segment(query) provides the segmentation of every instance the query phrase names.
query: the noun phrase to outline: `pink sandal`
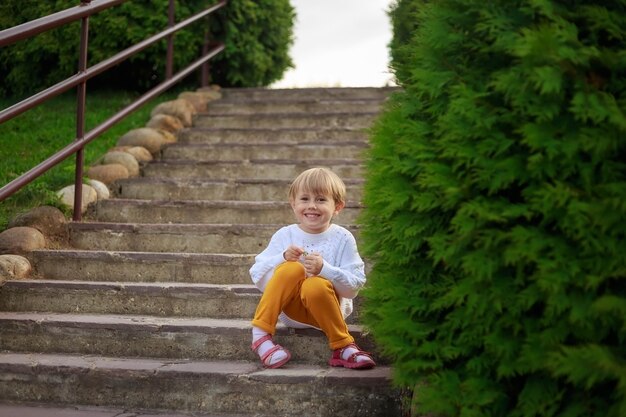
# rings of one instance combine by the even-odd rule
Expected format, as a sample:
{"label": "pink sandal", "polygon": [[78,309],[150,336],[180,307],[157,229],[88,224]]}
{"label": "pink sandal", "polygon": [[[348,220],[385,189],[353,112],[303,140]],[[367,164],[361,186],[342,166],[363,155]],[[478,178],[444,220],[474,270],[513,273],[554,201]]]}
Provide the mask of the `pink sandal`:
{"label": "pink sandal", "polygon": [[[360,350],[360,348],[356,344],[352,343],[340,349],[335,349],[331,358],[329,361],[329,365],[335,367],[343,367],[353,369],[369,369],[375,367],[376,364],[369,353]],[[352,354],[346,360],[342,359],[342,355],[345,349],[352,347],[358,351]],[[367,357],[367,360],[357,361],[357,356],[363,356]]]}
{"label": "pink sandal", "polygon": [[[290,352],[288,350],[277,344],[276,343],[273,347],[262,356],[260,358],[264,368],[272,369],[279,368],[290,360],[291,356]],[[251,349],[256,353],[258,349],[261,344],[268,340],[272,341],[272,337],[269,333],[256,341],[251,345]],[[283,359],[277,362],[278,363],[271,364],[271,358],[274,353],[281,350],[285,352],[287,356]]]}

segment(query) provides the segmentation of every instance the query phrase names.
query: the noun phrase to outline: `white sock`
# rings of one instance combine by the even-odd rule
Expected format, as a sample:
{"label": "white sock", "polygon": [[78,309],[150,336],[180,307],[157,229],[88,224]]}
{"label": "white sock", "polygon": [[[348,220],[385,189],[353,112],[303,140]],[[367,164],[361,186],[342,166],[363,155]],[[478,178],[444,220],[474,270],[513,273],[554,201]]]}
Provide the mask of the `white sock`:
{"label": "white sock", "polygon": [[[354,348],[350,346],[344,349],[342,353],[341,357],[343,360],[347,360],[350,356],[359,350]],[[356,362],[359,362],[369,360],[368,356],[362,355],[357,355],[355,358]]]}
{"label": "white sock", "polygon": [[[276,345],[271,340],[267,340],[258,347],[257,352],[260,358],[273,347]],[[269,365],[272,365],[282,360],[288,356],[285,351],[279,350],[272,354],[269,361]],[[252,335],[253,343],[257,340],[264,336],[268,334],[268,333],[261,329],[253,325],[252,331]]]}

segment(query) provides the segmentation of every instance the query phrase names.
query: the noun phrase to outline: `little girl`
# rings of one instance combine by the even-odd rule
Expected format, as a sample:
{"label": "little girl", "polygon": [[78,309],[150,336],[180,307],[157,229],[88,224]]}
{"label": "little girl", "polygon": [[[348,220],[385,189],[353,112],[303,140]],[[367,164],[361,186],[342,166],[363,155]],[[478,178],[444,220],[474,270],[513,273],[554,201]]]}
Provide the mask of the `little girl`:
{"label": "little girl", "polygon": [[365,283],[364,264],[358,252],[355,239],[349,231],[330,222],[345,206],[345,185],[337,175],[325,168],[314,168],[301,173],[292,184],[289,191],[289,201],[298,222],[280,229],[272,237],[267,247],[255,259],[255,263],[250,270],[252,280],[263,293],[252,322],[252,350],[258,353],[264,368],[277,368],[287,363],[291,356],[290,352],[272,341],[278,318],[287,326],[299,328],[313,327],[322,330],[328,339],[330,348],[333,352],[328,364],[332,366],[360,369],[374,368],[375,363],[369,354],[360,350],[349,333],[345,319],[352,311],[352,300]]}

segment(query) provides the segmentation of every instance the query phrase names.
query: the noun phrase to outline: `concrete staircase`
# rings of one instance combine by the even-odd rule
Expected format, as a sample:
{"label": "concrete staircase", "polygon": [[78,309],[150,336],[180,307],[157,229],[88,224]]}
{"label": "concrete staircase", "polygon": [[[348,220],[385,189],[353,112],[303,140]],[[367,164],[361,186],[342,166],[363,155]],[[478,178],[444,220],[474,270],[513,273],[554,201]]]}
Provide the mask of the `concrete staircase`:
{"label": "concrete staircase", "polygon": [[[265,371],[250,347],[250,321],[260,296],[247,274],[254,258],[277,228],[294,220],[285,196],[291,179],[307,167],[323,165],[334,170],[347,181],[349,202],[336,222],[354,229],[362,185],[361,155],[367,145],[366,129],[375,117],[389,89],[347,88],[335,89],[276,90],[254,89],[224,90],[224,99],[211,103],[208,112],[195,116],[194,127],[181,132],[178,142],[164,149],[160,159],[143,167],[141,177],[118,182],[115,198],[98,204],[85,222],[70,224],[72,250],[44,250],[33,252],[31,258],[39,279],[7,282],[0,290],[0,403],[0,410],[22,410],[22,404],[36,405],[28,415],[47,415],[52,408],[113,409],[136,413],[150,409],[152,414],[255,416],[401,416],[400,396],[390,383],[391,370],[378,354],[379,367],[363,372],[328,367],[330,352],[321,331],[279,328],[275,340],[290,349],[294,357],[287,367]],[[363,349],[377,352],[373,342],[353,318],[349,328]]]}

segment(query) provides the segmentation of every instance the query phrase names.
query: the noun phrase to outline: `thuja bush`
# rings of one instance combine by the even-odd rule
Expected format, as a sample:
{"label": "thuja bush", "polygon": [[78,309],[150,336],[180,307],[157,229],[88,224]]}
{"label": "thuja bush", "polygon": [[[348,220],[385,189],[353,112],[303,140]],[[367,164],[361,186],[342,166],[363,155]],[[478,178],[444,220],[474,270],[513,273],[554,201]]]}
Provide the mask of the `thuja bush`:
{"label": "thuja bush", "polygon": [[[212,81],[225,86],[263,86],[279,79],[292,64],[288,50],[293,41],[294,11],[288,0],[230,0],[226,7],[212,15],[208,21],[204,19],[176,33],[175,38],[175,72],[199,58],[207,28],[211,39],[224,42],[227,49],[210,61],[212,66]],[[7,95],[31,93],[69,77],[76,72],[80,31],[79,23],[75,22],[0,50],[0,93]],[[167,28],[168,0],[129,1],[90,17],[89,52],[89,64],[95,64]],[[164,79],[166,50],[166,41],[164,40],[135,55],[114,68],[90,81],[90,85],[103,85],[109,88],[143,89],[156,85]],[[4,0],[0,6],[0,29],[4,29],[78,5],[77,0],[58,0],[54,2],[43,2],[32,0]],[[204,0],[176,1],[176,22],[199,12],[216,1]]]}
{"label": "thuja bush", "polygon": [[368,282],[365,322],[384,351],[393,359],[396,383],[416,389],[413,404],[418,412],[446,416],[503,416],[616,417],[626,415],[626,75],[626,3],[622,1],[474,0],[400,1],[390,13],[396,30],[401,5],[412,12],[413,34],[394,44],[392,66],[404,91],[393,96],[373,129],[367,165],[363,217],[363,252],[374,263]]}

